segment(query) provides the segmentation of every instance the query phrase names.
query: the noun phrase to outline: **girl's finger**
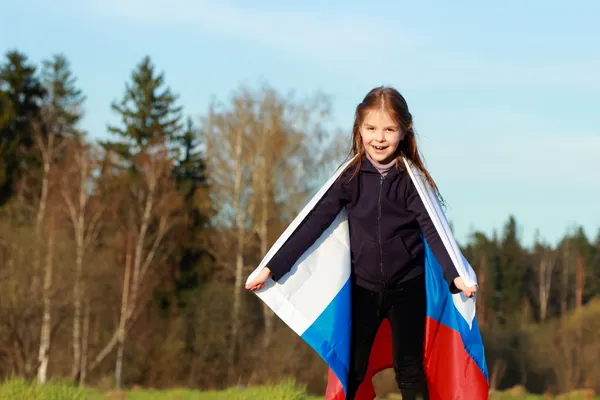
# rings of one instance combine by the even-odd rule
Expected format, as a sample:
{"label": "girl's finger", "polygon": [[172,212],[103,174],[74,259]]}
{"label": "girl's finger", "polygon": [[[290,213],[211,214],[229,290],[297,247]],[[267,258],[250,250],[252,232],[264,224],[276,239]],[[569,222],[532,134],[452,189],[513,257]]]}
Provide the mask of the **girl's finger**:
{"label": "girl's finger", "polygon": [[263,288],[265,284],[263,283],[256,283],[256,281],[254,281],[245,286],[247,289],[253,291],[259,290]]}

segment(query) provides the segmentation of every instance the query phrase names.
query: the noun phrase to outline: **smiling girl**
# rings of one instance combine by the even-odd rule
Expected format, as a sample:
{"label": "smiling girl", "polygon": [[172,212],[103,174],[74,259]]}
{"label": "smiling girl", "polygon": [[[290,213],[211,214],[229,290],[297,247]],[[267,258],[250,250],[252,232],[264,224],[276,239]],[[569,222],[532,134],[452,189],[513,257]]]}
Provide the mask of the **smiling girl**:
{"label": "smiling girl", "polygon": [[316,241],[344,207],[348,214],[352,262],[352,319],[350,372],[346,400],[352,400],[365,375],[373,342],[383,319],[388,318],[392,331],[392,342],[395,377],[404,400],[416,399],[418,395],[428,398],[427,385],[423,365],[426,300],[424,269],[425,252],[424,237],[441,266],[450,291],[454,293],[462,292],[468,297],[473,296],[477,288],[467,286],[459,275],[437,232],[409,175],[402,167],[402,157],[409,159],[425,176],[437,193],[437,187],[421,161],[413,128],[412,116],[402,95],[394,88],[381,87],[371,90],[357,107],[352,135],[352,162],[305,219],[300,226],[256,278],[245,286],[250,290],[260,290],[269,278],[277,281],[290,271],[296,262]]}

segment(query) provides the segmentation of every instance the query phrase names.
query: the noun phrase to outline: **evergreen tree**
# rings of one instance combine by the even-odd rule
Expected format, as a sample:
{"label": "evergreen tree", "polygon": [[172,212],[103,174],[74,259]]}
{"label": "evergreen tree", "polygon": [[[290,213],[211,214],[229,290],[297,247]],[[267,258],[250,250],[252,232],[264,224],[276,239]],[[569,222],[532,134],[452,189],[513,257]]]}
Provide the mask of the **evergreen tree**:
{"label": "evergreen tree", "polygon": [[185,328],[184,341],[184,372],[191,379],[195,379],[192,366],[197,354],[197,344],[198,304],[196,299],[200,298],[204,284],[213,277],[214,265],[207,249],[206,233],[210,217],[207,212],[205,205],[209,203],[208,185],[205,173],[206,167],[202,152],[199,132],[193,125],[189,117],[186,122],[186,128],[178,138],[180,154],[174,170],[174,175],[178,189],[183,198],[183,207],[186,218],[184,224],[179,227],[182,231],[180,235],[180,247],[173,262],[172,277],[172,287],[174,292],[169,296],[165,293],[164,298],[172,298],[181,311]]}
{"label": "evergreen tree", "polygon": [[176,105],[177,96],[172,93],[170,88],[165,86],[165,80],[164,73],[156,73],[155,67],[147,55],[136,67],[131,75],[131,82],[126,83],[125,94],[120,102],[113,102],[110,108],[121,117],[121,126],[108,126],[108,130],[119,138],[117,141],[102,144],[107,148],[111,149],[127,160],[138,154],[150,144],[158,140],[168,145],[173,145],[183,128],[182,123],[181,106]]}
{"label": "evergreen tree", "polygon": [[41,103],[46,93],[36,73],[37,67],[29,62],[27,56],[20,52],[13,50],[6,53],[6,61],[0,68],[0,203],[5,204],[13,195],[14,185],[18,180],[25,166],[28,155],[34,143],[32,128],[32,122],[39,114]]}
{"label": "evergreen tree", "polygon": [[86,99],[81,90],[76,87],[76,79],[71,70],[70,63],[63,54],[56,54],[51,59],[43,61],[42,78],[42,82],[48,94],[45,104],[52,116],[55,132],[60,136],[71,135],[78,136],[79,132],[76,128],[78,123],[84,115],[83,104]]}
{"label": "evergreen tree", "polygon": [[203,214],[200,203],[208,200],[207,185],[205,173],[206,166],[201,150],[200,136],[189,117],[186,122],[186,130],[177,138],[182,153],[176,165],[174,172],[178,188],[184,199],[187,218],[185,239],[182,244],[181,255],[175,286],[178,294],[194,289],[199,283],[199,279],[205,280],[206,276],[198,277],[198,264],[202,257],[206,255],[201,236],[208,222],[208,216]]}
{"label": "evergreen tree", "polygon": [[522,307],[525,302],[526,296],[527,279],[529,276],[530,267],[525,256],[526,254],[520,243],[517,230],[518,230],[517,222],[514,216],[510,216],[504,228],[504,232],[499,247],[499,269],[498,273],[500,294],[499,307],[504,318],[509,318],[518,314],[522,311]]}

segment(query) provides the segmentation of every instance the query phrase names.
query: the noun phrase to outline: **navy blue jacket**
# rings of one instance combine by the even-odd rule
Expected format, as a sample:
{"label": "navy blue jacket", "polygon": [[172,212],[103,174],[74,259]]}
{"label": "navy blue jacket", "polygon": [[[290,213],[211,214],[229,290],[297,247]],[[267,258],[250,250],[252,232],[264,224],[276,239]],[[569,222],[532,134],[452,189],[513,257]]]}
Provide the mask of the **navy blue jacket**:
{"label": "navy blue jacket", "polygon": [[381,175],[367,158],[363,157],[360,171],[355,177],[351,177],[353,168],[348,169],[339,177],[269,263],[269,267],[273,274],[272,278],[277,281],[290,270],[298,259],[322,234],[331,224],[344,206],[348,214],[351,248],[352,274],[356,284],[369,290],[379,292],[421,275],[424,271],[424,245],[421,234],[423,235],[442,268],[444,276],[452,292],[457,292],[452,282],[458,274],[438,234],[408,173],[401,168],[392,168],[385,176]]}

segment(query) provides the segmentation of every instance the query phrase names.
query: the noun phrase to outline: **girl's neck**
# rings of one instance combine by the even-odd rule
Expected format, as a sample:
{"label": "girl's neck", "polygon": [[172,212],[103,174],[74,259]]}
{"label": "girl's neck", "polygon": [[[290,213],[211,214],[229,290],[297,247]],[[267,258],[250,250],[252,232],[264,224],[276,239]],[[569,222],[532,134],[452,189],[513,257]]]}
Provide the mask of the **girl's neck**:
{"label": "girl's neck", "polygon": [[366,152],[366,156],[368,159],[378,171],[381,175],[386,176],[389,171],[396,164],[396,160],[394,157],[389,163],[383,164],[378,162],[371,158],[369,154],[367,153]]}

